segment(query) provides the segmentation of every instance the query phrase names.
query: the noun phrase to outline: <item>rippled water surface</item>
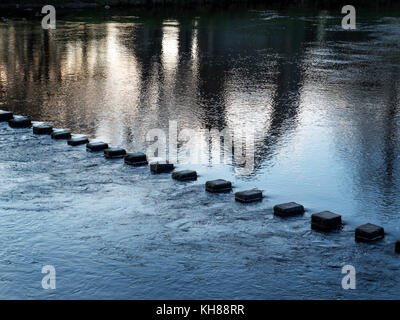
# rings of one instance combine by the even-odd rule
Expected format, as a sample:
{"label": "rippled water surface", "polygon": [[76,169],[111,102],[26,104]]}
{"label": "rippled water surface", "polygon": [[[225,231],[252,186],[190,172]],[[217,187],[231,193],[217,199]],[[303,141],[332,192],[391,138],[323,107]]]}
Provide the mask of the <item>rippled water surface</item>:
{"label": "rippled water surface", "polygon": [[[178,156],[166,152],[178,168],[195,168],[199,174],[199,181],[183,184],[172,181],[169,175],[150,175],[148,168],[128,168],[121,160],[109,161],[97,154],[87,154],[82,147],[68,147],[65,142],[32,135],[31,130],[16,130],[0,123],[0,216],[0,298],[163,298],[244,298],[267,299],[292,298],[398,298],[400,261],[393,251],[393,244],[400,236],[399,110],[400,95],[400,16],[394,12],[367,12],[358,17],[357,31],[344,31],[340,26],[342,17],[332,12],[316,12],[243,10],[172,15],[110,12],[106,14],[81,12],[70,16],[61,16],[54,31],[42,31],[39,20],[10,19],[0,24],[0,107],[80,133],[137,151],[147,151],[153,143],[147,136],[152,129],[162,130],[168,136],[176,123],[178,134]],[[227,130],[247,141],[243,152],[256,155],[249,173],[236,161],[224,161],[220,155],[227,152],[225,144],[209,138],[200,139],[195,148],[200,160],[190,162],[182,160],[187,152],[183,131]],[[261,203],[246,205],[235,203],[231,194],[211,195],[204,192],[204,181],[218,178],[231,179],[235,191],[256,187],[263,190],[265,197]],[[310,231],[310,214],[326,210],[342,214],[345,224],[342,231],[331,234]],[[387,233],[385,240],[369,245],[354,243],[354,227],[367,222],[382,225]],[[271,206],[288,201],[302,202],[307,211],[304,216],[286,220],[273,217]],[[41,267],[53,264],[57,271],[57,289],[48,291],[41,289]],[[357,290],[343,290],[341,269],[344,264],[355,265],[357,272]],[[250,132],[254,134],[254,143],[245,139]]]}

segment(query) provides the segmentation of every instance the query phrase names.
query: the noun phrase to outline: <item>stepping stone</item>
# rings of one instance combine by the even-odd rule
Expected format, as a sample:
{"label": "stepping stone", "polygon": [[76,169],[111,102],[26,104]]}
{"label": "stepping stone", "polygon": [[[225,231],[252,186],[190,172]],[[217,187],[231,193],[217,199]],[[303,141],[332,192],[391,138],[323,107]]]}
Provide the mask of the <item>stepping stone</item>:
{"label": "stepping stone", "polygon": [[184,170],[182,171],[177,171],[172,173],[172,178],[179,181],[192,181],[197,180],[197,172],[192,170]]}
{"label": "stepping stone", "polygon": [[138,166],[143,166],[148,164],[147,158],[145,154],[141,152],[135,152],[133,153],[127,153],[124,159],[124,162],[129,165]]}
{"label": "stepping stone", "polygon": [[117,147],[111,147],[104,150],[104,156],[109,159],[114,158],[121,158],[125,156],[126,154],[126,153],[125,149]]}
{"label": "stepping stone", "polygon": [[288,203],[280,204],[274,206],[274,214],[281,217],[285,217],[290,216],[303,214],[305,210],[303,206],[294,202],[290,202]]}
{"label": "stepping stone", "polygon": [[395,246],[395,251],[396,253],[400,253],[400,241],[398,241],[400,240],[396,241]]}
{"label": "stepping stone", "polygon": [[216,179],[218,180],[208,181],[206,182],[205,187],[206,191],[214,193],[230,192],[232,190],[232,186],[231,182],[221,179]]}
{"label": "stepping stone", "polygon": [[72,146],[76,146],[89,143],[89,142],[88,138],[84,137],[75,137],[71,138],[71,139],[67,141],[67,144]]}
{"label": "stepping stone", "polygon": [[71,139],[71,134],[69,130],[63,129],[55,129],[51,134],[51,138],[54,139]]}
{"label": "stepping stone", "polygon": [[318,213],[312,214],[311,219],[311,228],[315,230],[326,231],[328,231],[336,229],[340,229],[342,225],[342,222],[341,215],[336,214],[329,211],[326,211]]}
{"label": "stepping stone", "polygon": [[49,125],[45,124],[40,124],[36,125],[33,125],[33,133],[36,134],[48,135],[52,133],[53,132],[53,128]]}
{"label": "stepping stone", "polygon": [[150,168],[151,172],[156,174],[165,173],[169,173],[173,171],[174,169],[174,164],[173,164],[166,162],[156,162],[150,164]]}
{"label": "stepping stone", "polygon": [[356,227],[355,232],[355,240],[361,242],[369,242],[377,240],[384,238],[384,230],[382,227],[369,223]]}
{"label": "stepping stone", "polygon": [[10,127],[15,128],[26,128],[31,126],[31,121],[29,117],[23,116],[14,116],[13,119],[9,120],[8,122]]}
{"label": "stepping stone", "polygon": [[12,119],[13,119],[13,113],[9,111],[0,110],[0,121],[8,121]]}
{"label": "stepping stone", "polygon": [[102,151],[106,149],[108,149],[108,144],[103,142],[91,142],[86,145],[86,147],[87,151],[94,152]]}
{"label": "stepping stone", "polygon": [[245,203],[249,203],[259,201],[263,200],[262,199],[262,191],[255,189],[251,189],[253,190],[248,190],[240,192],[236,192],[235,195],[235,200],[239,202]]}

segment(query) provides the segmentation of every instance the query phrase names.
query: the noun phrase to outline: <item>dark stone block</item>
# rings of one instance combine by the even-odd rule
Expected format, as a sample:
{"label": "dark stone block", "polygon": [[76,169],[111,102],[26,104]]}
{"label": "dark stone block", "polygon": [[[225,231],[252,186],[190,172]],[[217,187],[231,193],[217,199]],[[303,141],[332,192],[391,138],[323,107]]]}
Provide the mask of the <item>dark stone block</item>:
{"label": "dark stone block", "polygon": [[124,162],[129,165],[138,166],[143,166],[148,164],[147,158],[145,154],[140,152],[135,152],[133,153],[127,153],[124,159]]}
{"label": "dark stone block", "polygon": [[357,241],[364,242],[368,242],[378,240],[384,238],[384,230],[382,227],[369,223],[356,227],[355,232],[355,240]]}
{"label": "dark stone block", "polygon": [[395,246],[395,251],[396,253],[400,253],[400,241],[398,241],[400,240],[396,241]]}
{"label": "dark stone block", "polygon": [[205,187],[206,191],[214,193],[230,192],[232,190],[232,186],[231,182],[221,179],[216,179],[218,180],[208,181],[206,182]]}
{"label": "dark stone block", "polygon": [[249,190],[235,193],[235,200],[244,203],[249,203],[259,201],[263,200],[262,199],[262,191],[255,189],[251,189],[253,190]]}
{"label": "dark stone block", "polygon": [[54,139],[71,139],[71,134],[69,130],[61,129],[55,129],[51,134],[51,138]]}
{"label": "dark stone block", "polygon": [[37,125],[33,125],[33,133],[35,134],[44,135],[48,135],[52,133],[53,132],[53,128],[49,125],[45,124],[39,124]]}
{"label": "dark stone block", "polygon": [[68,145],[75,146],[76,146],[89,143],[89,142],[88,138],[84,137],[74,137],[67,141]]}
{"label": "dark stone block", "polygon": [[10,127],[17,128],[26,128],[31,127],[31,121],[29,117],[21,116],[14,116],[13,119],[9,120],[8,122]]}
{"label": "dark stone block", "polygon": [[317,214],[312,214],[311,219],[311,225],[312,229],[316,230],[327,231],[336,229],[340,229],[342,225],[342,222],[341,215],[336,214],[328,211],[323,211],[325,212],[315,213]]}
{"label": "dark stone block", "polygon": [[192,170],[184,170],[182,171],[177,171],[172,173],[172,178],[179,181],[190,181],[197,180],[197,172]]}
{"label": "dark stone block", "polygon": [[91,142],[86,145],[86,147],[87,151],[94,152],[102,151],[106,149],[108,149],[108,144],[103,142]]}
{"label": "dark stone block", "polygon": [[104,150],[104,155],[105,157],[110,159],[113,158],[120,158],[125,156],[126,154],[126,153],[125,149],[117,147],[111,147],[109,148]]}
{"label": "dark stone block", "polygon": [[13,119],[13,113],[9,111],[0,110],[0,119],[1,123],[3,121],[8,121],[12,119]]}
{"label": "dark stone block", "polygon": [[156,162],[150,164],[150,168],[151,172],[156,174],[165,173],[169,173],[173,171],[174,169],[174,165],[170,163],[166,162]]}
{"label": "dark stone block", "polygon": [[303,214],[304,212],[304,207],[301,205],[294,202],[290,202],[288,203],[280,204],[274,206],[274,214],[278,216],[285,217],[290,216]]}

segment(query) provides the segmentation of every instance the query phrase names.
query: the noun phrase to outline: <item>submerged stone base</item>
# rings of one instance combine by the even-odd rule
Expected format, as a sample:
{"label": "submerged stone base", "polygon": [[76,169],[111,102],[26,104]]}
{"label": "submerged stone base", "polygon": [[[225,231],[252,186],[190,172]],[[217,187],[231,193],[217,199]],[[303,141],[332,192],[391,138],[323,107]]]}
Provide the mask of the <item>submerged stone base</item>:
{"label": "submerged stone base", "polygon": [[274,206],[274,214],[278,216],[285,217],[290,216],[299,215],[303,214],[305,210],[303,206],[294,202],[290,202],[288,203],[280,204]]}
{"label": "submerged stone base", "polygon": [[213,193],[220,193],[229,192],[232,190],[232,186],[231,182],[221,179],[216,179],[218,180],[208,181],[206,182],[205,187],[206,191]]}
{"label": "submerged stone base", "polygon": [[355,232],[355,240],[359,242],[369,242],[379,240],[384,238],[384,230],[382,227],[369,223],[356,227]]}

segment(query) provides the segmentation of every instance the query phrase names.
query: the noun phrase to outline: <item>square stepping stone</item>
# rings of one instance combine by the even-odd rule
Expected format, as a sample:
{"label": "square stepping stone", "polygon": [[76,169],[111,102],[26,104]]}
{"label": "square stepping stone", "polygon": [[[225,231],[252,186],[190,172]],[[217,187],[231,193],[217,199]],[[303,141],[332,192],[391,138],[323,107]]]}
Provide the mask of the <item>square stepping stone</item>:
{"label": "square stepping stone", "polygon": [[311,219],[311,228],[315,230],[327,231],[336,229],[340,229],[342,225],[342,222],[341,215],[336,214],[329,211],[325,211],[318,213],[312,214]]}
{"label": "square stepping stone", "polygon": [[31,127],[31,121],[29,117],[23,116],[14,116],[13,119],[9,120],[8,123],[10,127],[15,128],[26,128]]}
{"label": "square stepping stone", "polygon": [[166,162],[156,162],[150,164],[150,170],[151,172],[156,174],[165,173],[169,173],[173,171],[174,169],[174,164],[173,164]]}
{"label": "square stepping stone", "polygon": [[290,202],[288,203],[280,204],[274,206],[274,214],[281,217],[285,217],[290,216],[303,214],[305,210],[303,206],[294,202]]}
{"label": "square stepping stone", "polygon": [[50,135],[53,131],[53,130],[52,126],[45,124],[40,124],[36,125],[33,125],[33,132],[34,134],[45,135]]}
{"label": "square stepping stone", "polygon": [[263,200],[262,199],[262,191],[255,189],[251,189],[253,190],[249,190],[238,192],[235,193],[235,200],[239,202],[245,203],[249,203],[259,201]]}
{"label": "square stepping stone", "polygon": [[192,181],[197,180],[197,172],[192,170],[183,170],[181,171],[177,171],[172,173],[172,178],[179,181]]}
{"label": "square stepping stone", "polygon": [[107,143],[102,142],[98,141],[100,142],[89,142],[86,146],[87,151],[94,152],[102,151],[109,148],[107,147],[109,147]]}
{"label": "square stepping stone", "polygon": [[206,182],[205,187],[206,191],[214,193],[230,192],[232,190],[232,186],[231,182],[221,179],[216,179],[218,180],[208,181]]}
{"label": "square stepping stone", "polygon": [[356,241],[365,242],[369,242],[377,240],[384,238],[384,230],[382,227],[369,223],[356,227],[355,232],[355,239]]}
{"label": "square stepping stone", "polygon": [[51,134],[51,138],[54,139],[58,139],[56,140],[63,139],[71,139],[71,134],[69,130],[63,129],[55,129]]}
{"label": "square stepping stone", "polygon": [[104,150],[104,156],[109,159],[116,158],[121,158],[125,156],[126,154],[126,153],[125,149],[117,147],[111,147]]}
{"label": "square stepping stone", "polygon": [[133,153],[127,153],[124,159],[124,162],[129,165],[138,166],[143,166],[148,164],[147,158],[145,154],[141,152],[135,152]]}
{"label": "square stepping stone", "polygon": [[395,244],[395,251],[396,253],[400,253],[400,240],[397,240]]}
{"label": "square stepping stone", "polygon": [[13,113],[9,111],[1,110],[0,111],[0,121],[8,121],[12,119],[13,119]]}
{"label": "square stepping stone", "polygon": [[67,141],[67,144],[72,146],[76,146],[89,143],[89,142],[88,138],[84,137],[75,137],[71,138],[71,139]]}
{"label": "square stepping stone", "polygon": [[394,246],[394,252],[399,253],[400,253],[400,240],[397,240]]}

